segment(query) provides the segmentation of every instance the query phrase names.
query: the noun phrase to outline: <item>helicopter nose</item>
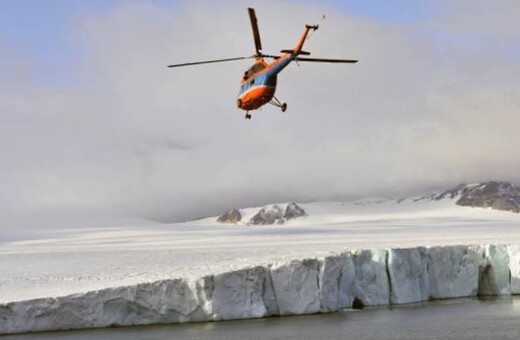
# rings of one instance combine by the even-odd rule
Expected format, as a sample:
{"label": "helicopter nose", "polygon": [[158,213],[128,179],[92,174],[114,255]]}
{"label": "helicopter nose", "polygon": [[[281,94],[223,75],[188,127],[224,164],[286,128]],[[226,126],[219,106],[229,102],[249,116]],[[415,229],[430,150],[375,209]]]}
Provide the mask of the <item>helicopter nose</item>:
{"label": "helicopter nose", "polygon": [[242,107],[242,100],[241,99],[237,99],[237,103],[236,101],[237,107],[241,109]]}

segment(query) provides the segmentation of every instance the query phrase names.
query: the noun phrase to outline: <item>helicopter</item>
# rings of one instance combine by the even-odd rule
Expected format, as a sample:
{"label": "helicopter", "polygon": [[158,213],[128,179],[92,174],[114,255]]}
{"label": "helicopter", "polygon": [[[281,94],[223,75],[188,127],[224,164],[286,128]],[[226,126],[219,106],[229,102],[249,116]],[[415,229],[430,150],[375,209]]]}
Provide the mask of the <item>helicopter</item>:
{"label": "helicopter", "polygon": [[[168,65],[169,68],[215,63],[241,60],[246,59],[255,59],[254,63],[244,74],[240,83],[240,87],[236,104],[239,109],[246,111],[245,116],[246,119],[251,119],[250,111],[258,109],[268,103],[277,107],[284,113],[287,108],[287,103],[282,103],[275,95],[277,84],[277,75],[287,66],[293,61],[300,62],[348,63],[357,63],[359,60],[314,58],[302,57],[310,55],[310,52],[302,50],[305,41],[311,31],[316,31],[320,25],[305,25],[305,29],[298,42],[294,48],[281,50],[282,55],[270,55],[262,53],[262,45],[259,32],[256,14],[254,8],[248,8],[248,11],[252,29],[256,53],[250,56],[192,62]],[[271,63],[266,63],[265,58],[274,59]]]}

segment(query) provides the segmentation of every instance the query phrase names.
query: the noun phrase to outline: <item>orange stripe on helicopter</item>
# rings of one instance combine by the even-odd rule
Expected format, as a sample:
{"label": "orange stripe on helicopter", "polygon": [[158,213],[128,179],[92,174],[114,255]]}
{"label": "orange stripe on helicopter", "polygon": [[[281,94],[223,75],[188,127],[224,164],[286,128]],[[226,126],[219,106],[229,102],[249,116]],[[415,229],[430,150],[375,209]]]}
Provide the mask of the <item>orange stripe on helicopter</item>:
{"label": "orange stripe on helicopter", "polygon": [[263,86],[255,86],[250,89],[240,96],[237,101],[237,106],[244,110],[254,110],[258,108],[273,98],[275,91],[275,87],[262,85]]}

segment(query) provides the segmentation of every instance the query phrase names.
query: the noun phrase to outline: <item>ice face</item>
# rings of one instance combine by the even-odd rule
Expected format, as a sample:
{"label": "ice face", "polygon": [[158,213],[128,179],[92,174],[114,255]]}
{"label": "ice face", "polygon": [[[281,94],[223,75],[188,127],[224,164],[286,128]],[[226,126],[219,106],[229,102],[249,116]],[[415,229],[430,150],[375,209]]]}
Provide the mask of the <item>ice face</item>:
{"label": "ice face", "polygon": [[265,281],[264,283],[263,300],[266,310],[266,316],[280,315],[278,304],[275,293],[272,280],[271,273],[271,266],[269,266],[266,271]]}
{"label": "ice face", "polygon": [[341,254],[341,268],[339,280],[338,307],[339,308],[351,308],[355,297],[355,285],[356,277],[353,259],[353,255],[349,252]]}
{"label": "ice face", "polygon": [[273,266],[271,269],[271,277],[280,315],[305,314],[316,313],[320,311],[320,297],[318,287],[318,262],[315,258],[301,261],[297,260]]}
{"label": "ice face", "polygon": [[509,260],[510,280],[510,288],[511,294],[520,294],[520,246],[516,245],[507,247]]}
{"label": "ice face", "polygon": [[265,317],[267,311],[263,301],[263,295],[264,283],[266,279],[266,267],[257,267],[219,274],[214,277],[214,288],[211,303],[215,320],[224,320]]}
{"label": "ice face", "polygon": [[338,255],[332,255],[319,259],[319,285],[321,312],[328,312],[338,310],[339,292],[339,284],[342,267],[342,258]]}
{"label": "ice face", "polygon": [[429,280],[427,268],[428,259],[425,247],[419,247],[408,249],[390,249],[388,259],[388,271],[391,289],[390,292],[390,300],[392,304],[402,304],[427,301],[430,293]]}
{"label": "ice face", "polygon": [[479,287],[479,295],[501,295],[510,294],[511,290],[510,280],[509,257],[507,246],[486,245],[484,250],[485,260],[484,266],[481,269]]}
{"label": "ice face", "polygon": [[363,250],[355,253],[353,259],[355,274],[354,290],[356,298],[358,298],[362,302],[364,306],[387,305],[389,304],[389,283],[386,268],[386,262],[387,250]]}
{"label": "ice face", "polygon": [[[208,275],[197,280],[193,285],[195,293],[197,297],[197,301],[204,316],[208,316],[209,319],[212,319],[209,317],[212,313],[211,301],[213,293],[214,288],[213,281],[213,275]],[[203,320],[196,320],[199,321],[205,321]]]}
{"label": "ice face", "polygon": [[192,321],[206,321],[211,320],[211,316],[203,308],[205,301],[201,301],[197,295],[197,285],[193,282],[180,279],[138,284],[134,286],[111,288],[86,293],[54,298],[49,298],[10,303],[0,306],[0,333],[13,333],[33,331],[56,330],[99,327],[140,325],[156,323],[174,323]]}
{"label": "ice face", "polygon": [[440,299],[476,296],[478,292],[480,267],[483,265],[483,250],[479,247],[457,246],[450,246],[448,247],[433,247],[428,249],[428,273],[430,281],[430,295],[432,299]]}

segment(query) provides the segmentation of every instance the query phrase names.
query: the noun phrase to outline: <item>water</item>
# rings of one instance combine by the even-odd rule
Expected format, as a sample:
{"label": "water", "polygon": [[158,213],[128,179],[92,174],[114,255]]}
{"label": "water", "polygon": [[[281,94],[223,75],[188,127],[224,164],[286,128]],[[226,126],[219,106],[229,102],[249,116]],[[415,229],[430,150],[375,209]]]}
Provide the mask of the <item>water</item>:
{"label": "water", "polygon": [[221,322],[151,326],[118,328],[78,331],[52,332],[2,337],[2,340],[39,340],[62,339],[78,340],[97,339],[117,340],[136,339],[156,340],[171,339],[210,339],[214,340],[277,339],[354,339],[358,340],[371,339],[509,339],[520,339],[520,298],[513,298],[478,300],[474,299],[466,299],[399,307],[366,309],[361,311],[347,311],[329,314]]}

